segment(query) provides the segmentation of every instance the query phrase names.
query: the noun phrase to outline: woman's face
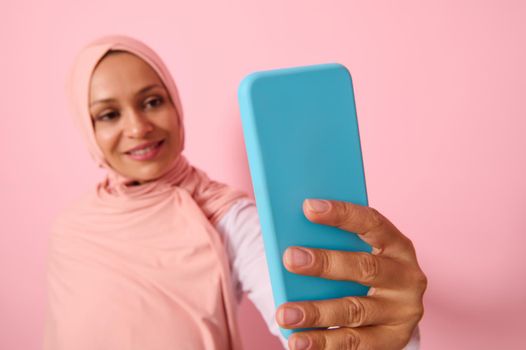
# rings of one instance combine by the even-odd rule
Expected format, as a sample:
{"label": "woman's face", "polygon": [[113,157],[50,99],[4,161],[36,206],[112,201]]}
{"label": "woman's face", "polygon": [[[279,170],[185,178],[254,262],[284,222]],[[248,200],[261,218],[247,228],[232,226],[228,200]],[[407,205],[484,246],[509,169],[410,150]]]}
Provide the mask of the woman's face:
{"label": "woman's face", "polygon": [[165,173],[178,155],[179,131],[177,112],[163,83],[151,66],[135,55],[125,52],[111,53],[100,61],[92,75],[89,94],[89,108],[96,140],[106,159],[113,169],[119,173],[142,183],[158,178]]}

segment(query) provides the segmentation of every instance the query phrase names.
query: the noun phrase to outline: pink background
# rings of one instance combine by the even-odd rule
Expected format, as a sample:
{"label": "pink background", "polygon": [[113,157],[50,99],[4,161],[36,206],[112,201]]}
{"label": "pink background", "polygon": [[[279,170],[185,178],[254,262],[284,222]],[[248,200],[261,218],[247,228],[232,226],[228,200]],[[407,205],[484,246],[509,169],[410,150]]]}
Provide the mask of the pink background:
{"label": "pink background", "polygon": [[[392,219],[415,243],[421,264],[429,279],[425,314],[422,324],[422,349],[525,349],[524,316],[526,309],[526,140],[526,2],[518,1],[320,1],[119,1],[93,0],[80,5],[72,1],[2,1],[0,16],[2,52],[0,56],[1,97],[0,140],[1,160],[0,309],[0,349],[38,349],[41,341],[45,294],[44,265],[50,220],[73,198],[93,185],[102,176],[91,161],[68,112],[63,88],[66,72],[79,48],[98,35],[113,33],[135,36],[152,46],[164,58],[179,85],[186,113],[187,157],[213,177],[249,191],[250,185],[236,98],[237,85],[244,75],[254,70],[338,61],[346,65],[353,74],[371,204]],[[245,300],[241,309],[241,327],[247,349],[279,349],[279,344],[268,333],[256,310]]]}

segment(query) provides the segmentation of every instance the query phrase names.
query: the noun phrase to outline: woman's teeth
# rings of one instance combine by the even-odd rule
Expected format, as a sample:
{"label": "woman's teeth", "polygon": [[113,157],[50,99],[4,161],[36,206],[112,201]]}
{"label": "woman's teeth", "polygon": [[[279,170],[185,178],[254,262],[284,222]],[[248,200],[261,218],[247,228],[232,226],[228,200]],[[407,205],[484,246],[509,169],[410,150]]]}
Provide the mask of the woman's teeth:
{"label": "woman's teeth", "polygon": [[150,146],[139,150],[131,151],[130,150],[130,154],[135,155],[143,155],[149,152],[155,148],[156,148],[158,144],[155,144]]}

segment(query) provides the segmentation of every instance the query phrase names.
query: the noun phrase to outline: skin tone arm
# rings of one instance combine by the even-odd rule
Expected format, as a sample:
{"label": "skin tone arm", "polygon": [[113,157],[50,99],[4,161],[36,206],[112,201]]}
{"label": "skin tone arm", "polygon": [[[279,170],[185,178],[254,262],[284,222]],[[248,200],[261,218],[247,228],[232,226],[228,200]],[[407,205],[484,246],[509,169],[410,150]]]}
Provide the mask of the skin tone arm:
{"label": "skin tone arm", "polygon": [[374,209],[345,202],[320,200],[305,200],[303,208],[305,216],[313,223],[334,226],[346,231],[357,233],[359,237],[373,247],[372,253],[359,253],[297,247],[291,247],[286,250],[283,257],[285,267],[291,272],[330,279],[355,281],[371,287],[368,296],[306,302],[292,302],[281,305],[277,310],[276,319],[281,327],[290,329],[341,326],[336,329],[322,329],[294,333],[289,339],[289,347],[294,350],[335,349],[402,349],[408,342],[414,329],[423,315],[423,295],[427,285],[427,279],[418,264],[415,251],[411,241],[406,237],[388,220]]}

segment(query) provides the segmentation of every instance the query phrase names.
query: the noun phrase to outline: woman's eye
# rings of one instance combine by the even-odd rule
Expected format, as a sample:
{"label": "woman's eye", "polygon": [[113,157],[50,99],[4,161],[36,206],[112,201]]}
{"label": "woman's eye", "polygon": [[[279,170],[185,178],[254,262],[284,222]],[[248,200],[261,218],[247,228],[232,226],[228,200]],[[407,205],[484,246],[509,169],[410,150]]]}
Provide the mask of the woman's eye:
{"label": "woman's eye", "polygon": [[118,113],[116,111],[113,111],[99,115],[96,119],[98,121],[109,121],[113,120],[118,117]]}
{"label": "woman's eye", "polygon": [[145,108],[153,108],[157,107],[162,104],[163,100],[161,97],[156,97],[154,98],[153,98],[146,100],[144,104],[145,106]]}

